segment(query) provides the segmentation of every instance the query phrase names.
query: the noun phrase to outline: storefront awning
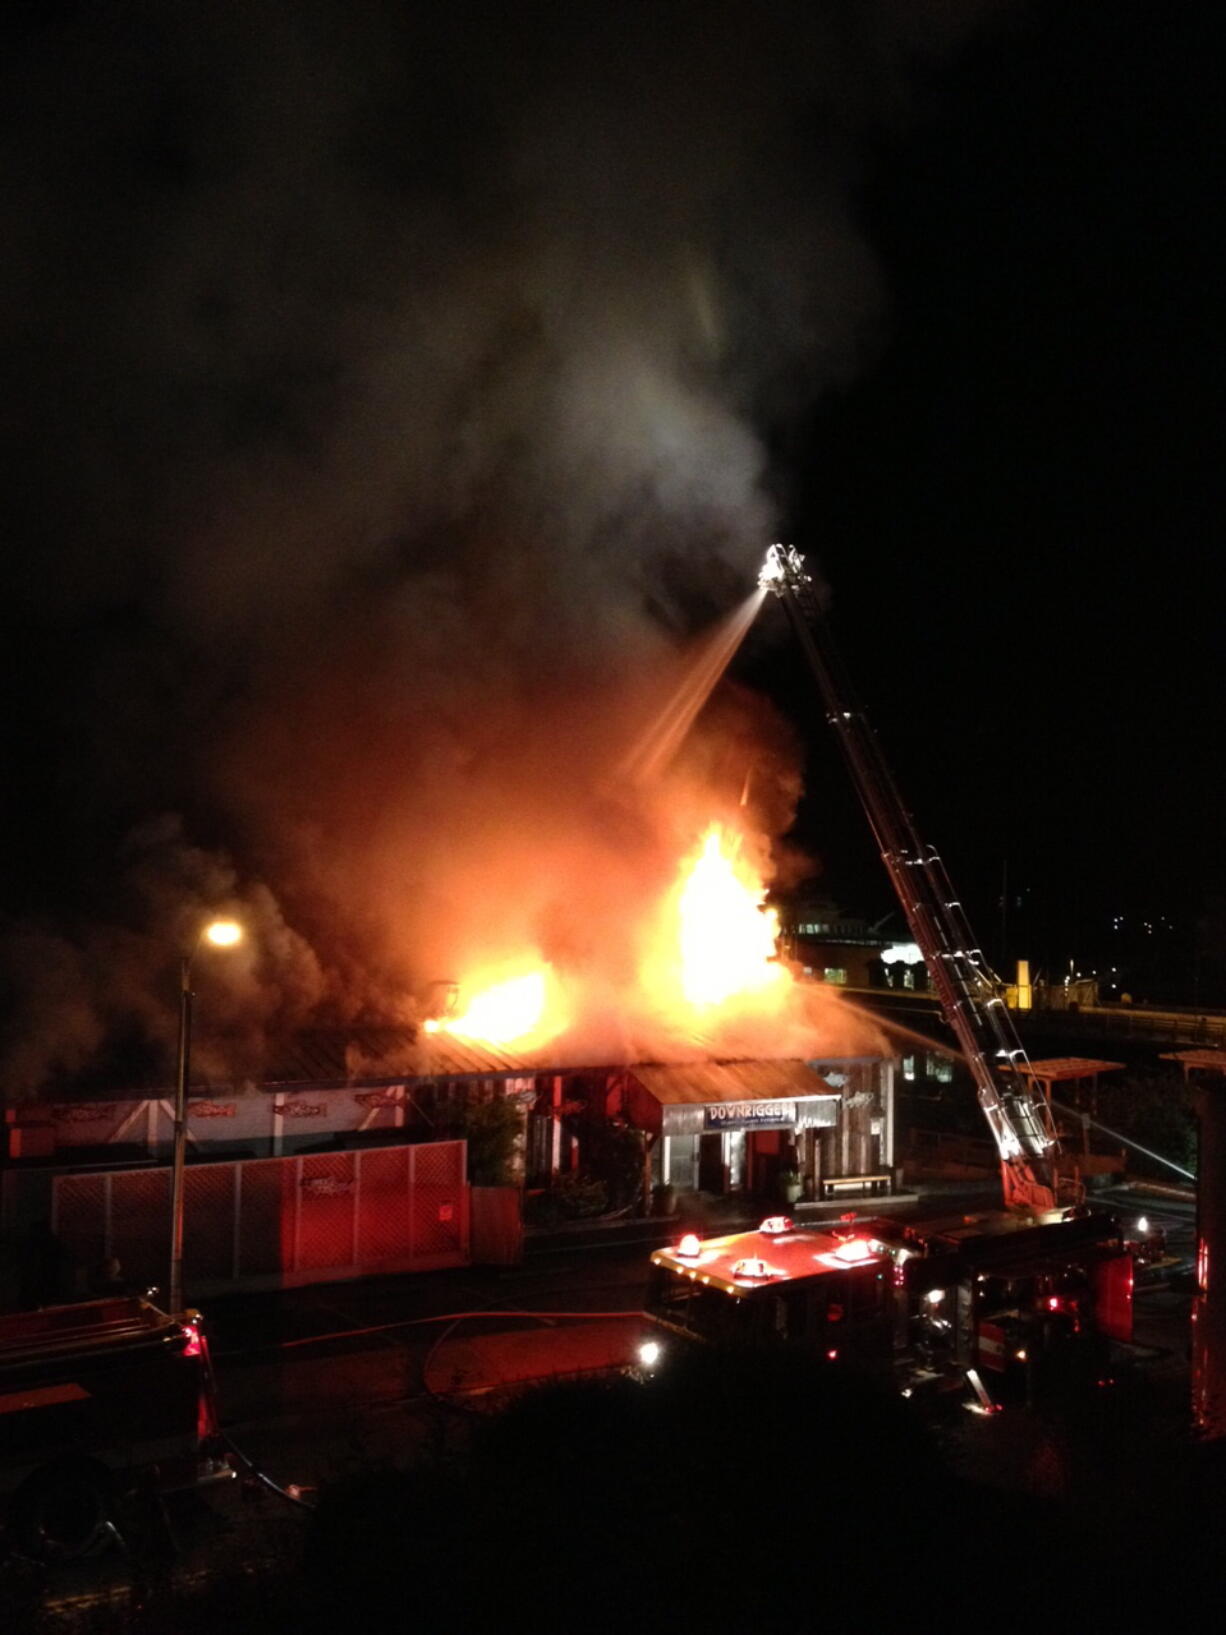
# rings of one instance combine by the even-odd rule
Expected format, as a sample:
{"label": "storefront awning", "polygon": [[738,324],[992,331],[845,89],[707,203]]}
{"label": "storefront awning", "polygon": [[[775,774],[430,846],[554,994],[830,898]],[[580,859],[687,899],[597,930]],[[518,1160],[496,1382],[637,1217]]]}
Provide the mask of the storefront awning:
{"label": "storefront awning", "polygon": [[663,1106],[700,1106],[741,1101],[786,1100],[839,1096],[837,1091],[818,1073],[801,1060],[750,1060],[730,1062],[699,1062],[674,1065],[639,1065],[632,1068],[632,1076]]}
{"label": "storefront awning", "polygon": [[757,1060],[730,1062],[703,1062],[674,1065],[637,1066],[631,1071],[635,1080],[661,1107],[663,1134],[676,1135],[751,1128],[759,1129],[834,1126],[841,1094],[813,1069],[800,1060]]}

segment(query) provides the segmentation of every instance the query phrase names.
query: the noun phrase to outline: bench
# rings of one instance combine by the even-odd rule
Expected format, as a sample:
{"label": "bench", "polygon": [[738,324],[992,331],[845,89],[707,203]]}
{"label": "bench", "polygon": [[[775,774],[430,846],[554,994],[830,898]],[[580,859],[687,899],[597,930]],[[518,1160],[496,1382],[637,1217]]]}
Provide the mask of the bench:
{"label": "bench", "polygon": [[873,1195],[889,1192],[892,1184],[892,1175],[888,1172],[875,1174],[848,1176],[835,1176],[823,1177],[820,1182],[821,1197],[830,1199],[838,1192],[852,1190]]}

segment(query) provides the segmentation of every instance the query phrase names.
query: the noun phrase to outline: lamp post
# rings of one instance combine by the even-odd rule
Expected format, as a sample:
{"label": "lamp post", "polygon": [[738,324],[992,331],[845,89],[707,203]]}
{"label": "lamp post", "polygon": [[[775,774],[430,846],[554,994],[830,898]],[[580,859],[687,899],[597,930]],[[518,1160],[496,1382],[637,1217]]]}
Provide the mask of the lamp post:
{"label": "lamp post", "polygon": [[185,1180],[187,1091],[189,1076],[193,996],[190,983],[192,962],[202,940],[218,948],[232,947],[242,940],[242,928],[236,921],[219,919],[206,924],[197,935],[189,951],[182,956],[180,971],[180,996],[172,1168],[171,1211],[172,1218],[168,1308],[171,1314],[178,1314],[182,1306],[182,1272]]}

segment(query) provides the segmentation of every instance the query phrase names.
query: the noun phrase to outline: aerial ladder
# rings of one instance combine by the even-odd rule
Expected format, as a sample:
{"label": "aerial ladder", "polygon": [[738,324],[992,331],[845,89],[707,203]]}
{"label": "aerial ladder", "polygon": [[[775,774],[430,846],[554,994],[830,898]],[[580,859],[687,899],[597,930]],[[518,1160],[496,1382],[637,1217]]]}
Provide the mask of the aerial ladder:
{"label": "aerial ladder", "polygon": [[855,694],[832,639],[822,605],[802,556],[792,547],[774,543],[768,551],[758,582],[782,603],[819,688],[827,718],[838,739],[914,941],[920,950],[946,1019],[968,1064],[1000,1158],[1005,1207],[1030,1216],[1080,1201],[1079,1189],[1058,1174],[1059,1145],[1048,1104],[1025,1071],[1028,1062],[1007,1008],[937,851],[923,842],[896,785],[873,728]]}

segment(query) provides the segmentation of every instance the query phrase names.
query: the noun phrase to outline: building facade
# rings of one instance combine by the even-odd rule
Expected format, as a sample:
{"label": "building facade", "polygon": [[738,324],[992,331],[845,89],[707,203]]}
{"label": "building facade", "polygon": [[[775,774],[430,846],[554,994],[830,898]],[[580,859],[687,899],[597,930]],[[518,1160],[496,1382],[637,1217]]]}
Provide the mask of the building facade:
{"label": "building facade", "polygon": [[[447,1198],[427,1197],[430,1230],[448,1239],[441,1247],[428,1240],[423,1216],[397,1254],[420,1267],[423,1254],[466,1255],[474,1110],[502,1101],[513,1111],[495,1123],[512,1134],[499,1177],[532,1201],[557,1202],[553,1215],[647,1212],[655,1191],[821,1199],[831,1186],[890,1190],[894,1175],[895,1061],[881,1057],[716,1061],[699,1054],[689,1062],[566,1067],[461,1044],[431,1042],[429,1060],[406,1030],[399,1059],[390,1040],[316,1039],[280,1065],[282,1076],[254,1086],[194,1085],[187,1104],[188,1198],[210,1199],[235,1226],[226,1244],[216,1228],[214,1286],[226,1283],[225,1267],[256,1265],[252,1236],[257,1215],[268,1233],[267,1209],[242,1211],[235,1198],[278,1197],[277,1264],[258,1262],[265,1287],[338,1266],[358,1268],[329,1275],[360,1275],[378,1235],[370,1217],[373,1176],[405,1154],[404,1199],[387,1192],[387,1210],[421,1216],[422,1180],[407,1149],[461,1150],[460,1170],[446,1176]],[[0,1215],[11,1243],[40,1219],[62,1224],[66,1201],[89,1197],[93,1220],[126,1219],[133,1265],[140,1241],[161,1244],[174,1128],[173,1100],[157,1093],[37,1103],[9,1113],[0,1179]],[[149,1206],[147,1229],[114,1201],[131,1193]],[[329,1256],[315,1250],[316,1215],[332,1219]],[[88,1235],[112,1254],[111,1227],[90,1226]]]}

